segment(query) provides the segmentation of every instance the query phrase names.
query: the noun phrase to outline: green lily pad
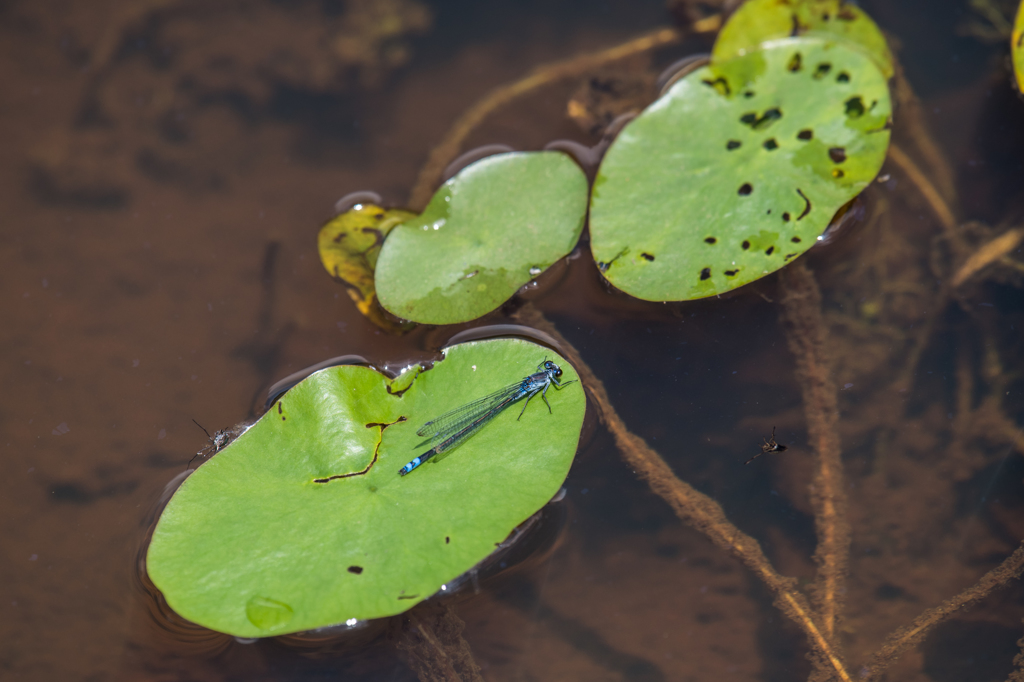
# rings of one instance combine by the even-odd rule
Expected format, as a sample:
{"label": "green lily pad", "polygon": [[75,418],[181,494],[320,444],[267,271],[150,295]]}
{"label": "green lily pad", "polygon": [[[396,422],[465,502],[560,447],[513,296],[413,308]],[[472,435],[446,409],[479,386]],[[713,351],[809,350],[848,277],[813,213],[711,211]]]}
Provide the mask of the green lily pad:
{"label": "green lily pad", "polygon": [[863,51],[872,58],[888,79],[894,74],[893,60],[884,36],[871,18],[857,6],[844,0],[747,0],[729,19],[720,32],[712,51],[712,61],[728,60],[757,49],[765,42],[788,37],[805,36],[816,36],[826,40],[843,41]]}
{"label": "green lily pad", "polygon": [[420,323],[449,324],[475,319],[497,308],[525,284],[572,250],[580,236],[586,211],[588,187],[584,173],[571,158],[559,151],[505,153],[491,156],[467,166],[440,188],[422,214],[395,228],[384,243],[376,268],[376,287],[381,305],[397,316]]}
{"label": "green lily pad", "polygon": [[1021,2],[1018,7],[1011,36],[1011,53],[1014,72],[1017,84],[1018,90],[1024,92],[1024,2]]}
{"label": "green lily pad", "polygon": [[167,505],[155,529],[147,556],[148,574],[177,614],[212,629],[242,637],[272,636],[345,622],[390,616],[411,608],[481,561],[522,522],[551,500],[563,482],[576,452],[586,401],[579,382],[546,392],[553,412],[535,398],[517,420],[522,404],[517,402],[461,445],[402,477],[398,469],[428,448],[415,433],[427,420],[531,375],[545,358],[563,368],[563,383],[578,378],[571,366],[550,350],[520,339],[496,339],[456,345],[446,350],[445,359],[418,375],[400,396],[388,391],[393,382],[369,367],[337,366],[315,373],[291,389],[259,421],[187,478]]}
{"label": "green lily pad", "polygon": [[697,299],[726,292],[775,271],[811,247],[839,209],[857,195],[876,175],[884,161],[889,139],[890,100],[885,77],[865,54],[844,44],[813,37],[780,39],[742,57],[710,64],[681,79],[621,132],[606,154],[595,181],[590,218],[591,250],[605,277],[616,287],[638,298],[657,301]]}

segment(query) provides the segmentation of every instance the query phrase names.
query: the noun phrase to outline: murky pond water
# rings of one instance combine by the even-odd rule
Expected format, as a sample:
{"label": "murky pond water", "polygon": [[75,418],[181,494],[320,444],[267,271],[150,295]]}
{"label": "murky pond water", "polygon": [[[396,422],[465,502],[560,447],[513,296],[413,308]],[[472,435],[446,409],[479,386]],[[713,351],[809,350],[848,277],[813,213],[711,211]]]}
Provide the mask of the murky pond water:
{"label": "murky pond water", "polygon": [[[257,414],[272,383],[334,355],[358,354],[379,365],[426,358],[463,326],[391,336],[366,321],[319,264],[315,235],[340,195],[368,188],[403,206],[430,151],[460,114],[490,91],[547,64],[604,49],[674,24],[663,3],[427,3],[420,0],[309,2],[14,2],[0,3],[2,261],[3,440],[0,678],[29,680],[181,680],[434,679],[410,661],[410,622],[399,617],[347,639],[309,636],[244,643],[180,621],[147,589],[137,561],[164,492],[208,439],[192,419],[214,432]],[[649,304],[607,291],[589,257],[573,258],[529,298],[600,379],[623,425],[658,452],[678,478],[718,502],[735,528],[757,541],[777,573],[794,578],[789,594],[816,595],[816,451],[834,446],[841,452],[850,539],[849,561],[838,567],[834,628],[817,620],[839,659],[821,674],[860,678],[891,633],[970,587],[1011,556],[1024,536],[1024,301],[1021,239],[972,271],[971,258],[1021,228],[1024,108],[1008,77],[1003,17],[1013,14],[1012,2],[861,2],[891,38],[906,77],[896,80],[893,152],[847,227],[803,258],[821,292],[818,319],[829,370],[817,375],[792,354],[801,322],[785,311],[800,284],[775,275],[722,298],[679,304]],[[775,606],[782,593],[703,534],[645,480],[605,425],[595,425],[570,472],[555,529],[515,570],[473,586],[448,604],[486,680],[797,680],[815,672],[807,631]],[[600,116],[617,114],[621,97],[643,97],[661,67],[711,46],[711,32],[534,89],[491,114],[464,142],[536,149],[559,137],[593,145]],[[904,650],[887,672],[890,680],[1001,680],[1010,675],[1024,629],[1024,588],[1014,580],[938,624]],[[773,431],[787,449],[743,464]],[[523,321],[523,309],[512,306],[478,324]],[[679,3],[675,9],[713,14],[718,3]],[[821,412],[834,399],[839,417]]]}

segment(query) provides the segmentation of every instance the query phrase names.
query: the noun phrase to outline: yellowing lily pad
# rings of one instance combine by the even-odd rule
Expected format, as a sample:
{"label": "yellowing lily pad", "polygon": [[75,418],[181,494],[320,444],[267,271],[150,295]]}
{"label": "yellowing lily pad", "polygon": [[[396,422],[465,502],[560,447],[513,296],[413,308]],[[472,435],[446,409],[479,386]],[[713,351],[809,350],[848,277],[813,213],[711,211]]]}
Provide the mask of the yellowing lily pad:
{"label": "yellowing lily pad", "polygon": [[360,312],[382,328],[390,330],[400,330],[399,326],[382,313],[377,302],[374,286],[374,272],[380,249],[388,233],[398,224],[415,216],[412,212],[395,209],[385,209],[372,203],[360,203],[338,215],[322,227],[318,236],[318,249],[324,268],[336,279],[345,284],[349,295]]}
{"label": "yellowing lily pad", "polygon": [[1013,67],[1018,89],[1024,92],[1024,1],[1018,7],[1011,36],[1011,51]]}
{"label": "yellowing lily pad", "polygon": [[464,168],[440,188],[422,214],[395,228],[384,243],[376,268],[376,289],[382,305],[391,313],[410,321],[433,324],[450,324],[472,320],[496,309],[524,285],[573,249],[583,228],[588,190],[585,174],[569,156],[558,151],[504,153],[487,157]]}
{"label": "yellowing lily pad", "polygon": [[163,510],[147,553],[147,571],[172,608],[183,617],[209,628],[241,637],[262,637],[399,614],[434,594],[489,555],[519,525],[558,493],[577,449],[586,401],[579,382],[546,391],[551,411],[539,397],[512,405],[461,445],[402,477],[398,469],[431,446],[415,433],[426,421],[531,375],[545,358],[561,365],[563,383],[578,379],[569,363],[545,348],[521,339],[498,339],[455,345],[429,371],[403,373],[406,390],[398,394],[391,379],[365,366],[335,366],[315,373],[291,389],[260,420],[188,477]]}
{"label": "yellowing lily pad", "polygon": [[741,57],[716,62],[684,77],[621,132],[605,156],[594,185],[590,217],[591,247],[603,275],[618,288],[641,299],[659,301],[696,299],[726,292],[777,270],[808,249],[829,224],[834,215],[875,177],[884,160],[889,140],[890,100],[885,76],[863,51],[816,36],[773,41]]}

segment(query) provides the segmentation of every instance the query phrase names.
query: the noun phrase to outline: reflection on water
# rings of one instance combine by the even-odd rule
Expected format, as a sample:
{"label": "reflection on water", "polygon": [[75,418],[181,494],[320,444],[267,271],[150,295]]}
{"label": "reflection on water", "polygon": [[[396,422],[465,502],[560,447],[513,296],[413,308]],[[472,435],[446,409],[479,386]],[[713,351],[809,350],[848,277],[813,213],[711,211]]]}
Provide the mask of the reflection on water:
{"label": "reflection on water", "polygon": [[[369,186],[394,206],[403,204],[428,153],[458,115],[498,84],[512,82],[541,64],[615,45],[671,21],[661,2],[567,4],[342,0],[337,2],[187,4],[108,1],[87,4],[9,2],[0,7],[6,106],[2,108],[5,315],[4,481],[0,500],[5,570],[0,668],[11,679],[432,679],[421,668],[433,632],[464,676],[498,680],[803,679],[812,669],[804,632],[778,610],[764,581],[690,527],[624,462],[605,420],[585,441],[556,508],[565,517],[526,537],[515,571],[468,579],[462,590],[402,617],[345,629],[244,644],[179,619],[149,584],[142,564],[148,531],[205,438],[192,419],[215,431],[257,414],[272,383],[327,358],[358,353],[377,367],[429,360],[458,329],[417,329],[402,337],[381,333],[364,319],[319,264],[315,235],[338,197]],[[802,259],[815,274],[836,401],[834,437],[841,451],[852,543],[834,638],[853,677],[893,631],[970,586],[1010,555],[1024,536],[1024,411],[1021,195],[1024,107],[1005,76],[1005,42],[985,42],[975,24],[999,28],[962,1],[861,3],[902,44],[893,155],[841,229]],[[758,542],[770,563],[816,603],[815,453],[821,442],[781,313],[787,289],[776,276],[720,298],[668,306],[644,303],[606,289],[583,247],[521,298],[544,314],[599,378],[624,425],[660,454],[678,477],[719,503],[731,523]],[[680,43],[530,93],[490,116],[463,144],[536,149],[562,137],[592,148],[602,140],[593,123],[620,116],[622,100],[652,86],[660,69],[688,54],[708,51],[709,37],[692,36]],[[890,680],[1003,680],[1009,675],[1023,628],[1024,589],[1016,580],[935,628],[895,662]],[[772,431],[789,449],[749,460]],[[478,324],[515,323],[515,306]]]}

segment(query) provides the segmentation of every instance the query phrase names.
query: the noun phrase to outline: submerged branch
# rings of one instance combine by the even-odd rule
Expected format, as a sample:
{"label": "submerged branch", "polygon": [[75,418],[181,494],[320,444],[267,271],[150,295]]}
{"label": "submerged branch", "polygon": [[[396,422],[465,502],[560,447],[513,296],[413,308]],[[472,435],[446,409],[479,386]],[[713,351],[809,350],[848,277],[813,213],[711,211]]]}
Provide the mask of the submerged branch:
{"label": "submerged branch", "polygon": [[796,589],[796,580],[779,575],[773,568],[756,540],[745,534],[729,521],[718,503],[677,477],[663,458],[640,437],[630,432],[615,410],[604,386],[575,349],[540,312],[531,307],[524,307],[517,315],[519,321],[549,334],[560,342],[561,350],[577,371],[599,409],[602,421],[611,433],[625,460],[656,494],[665,500],[680,519],[703,534],[718,547],[730,553],[756,575],[774,594],[776,606],[804,631],[813,654],[820,665],[830,668],[839,679],[850,682],[851,678],[827,637],[820,630],[814,620],[812,611],[804,596]]}
{"label": "submerged branch", "polygon": [[931,629],[959,611],[973,605],[1010,581],[1019,577],[1024,571],[1024,546],[1021,546],[997,567],[985,575],[975,584],[958,595],[938,606],[923,613],[909,625],[900,628],[887,638],[883,645],[865,668],[867,681],[879,679],[886,668],[892,663],[908,648],[921,641]]}
{"label": "submerged branch", "polygon": [[444,169],[458,154],[464,140],[490,114],[532,90],[571,77],[575,77],[605,64],[681,41],[684,35],[674,28],[661,28],[620,45],[596,53],[580,55],[569,59],[540,67],[532,74],[516,82],[497,87],[462,114],[442,140],[431,152],[419,174],[410,196],[409,206],[418,210],[425,206],[438,183]]}
{"label": "submerged branch", "polygon": [[[898,116],[900,132],[906,135],[916,148],[920,156],[926,164],[937,188],[936,192],[938,196],[947,198],[941,202],[948,207],[957,205],[956,192],[956,178],[955,173],[945,154],[930,133],[929,126],[920,101],[906,77],[901,66],[897,64],[897,71],[893,81],[895,98],[899,109]],[[953,215],[954,211],[948,210],[949,215]],[[890,149],[897,146],[893,144]]]}
{"label": "submerged branch", "polygon": [[916,187],[948,234],[952,234],[957,226],[957,221],[950,207],[943,198],[941,193],[903,149],[895,144],[891,144],[888,151],[888,156],[900,169]]}
{"label": "submerged branch", "polygon": [[958,287],[987,266],[1005,257],[1017,247],[1024,238],[1024,228],[1015,228],[988,242],[982,246],[966,260],[952,278],[952,287]]}
{"label": "submerged branch", "polygon": [[824,634],[830,641],[834,641],[835,627],[843,609],[850,542],[850,531],[846,516],[847,502],[845,491],[838,433],[838,412],[837,389],[830,375],[831,364],[827,352],[827,329],[821,314],[821,295],[813,274],[801,260],[782,270],[780,278],[782,289],[782,317],[789,347],[795,358],[797,378],[801,387],[809,439],[818,456],[818,467],[811,489],[818,543],[815,555],[818,571],[814,592],[815,602]]}

